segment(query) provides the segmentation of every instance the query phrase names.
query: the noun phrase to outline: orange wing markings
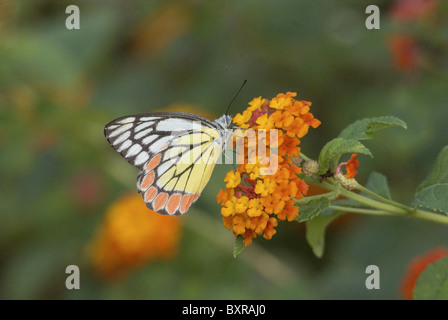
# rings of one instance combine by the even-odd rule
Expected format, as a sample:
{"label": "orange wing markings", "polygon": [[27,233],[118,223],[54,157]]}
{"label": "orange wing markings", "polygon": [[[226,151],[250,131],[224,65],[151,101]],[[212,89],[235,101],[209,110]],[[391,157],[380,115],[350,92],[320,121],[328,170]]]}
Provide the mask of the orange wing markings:
{"label": "orange wing markings", "polygon": [[146,169],[148,172],[152,170],[160,164],[161,158],[161,154],[159,153],[154,156],[146,166]]}
{"label": "orange wing markings", "polygon": [[195,195],[194,193],[194,197],[192,201],[193,202],[194,202],[199,198],[201,194],[200,193],[196,193]]}
{"label": "orange wing markings", "polygon": [[155,198],[153,202],[153,210],[156,211],[157,211],[165,207],[166,202],[167,204],[168,197],[168,193],[164,192],[160,192]]}
{"label": "orange wing markings", "polygon": [[183,214],[189,209],[193,202],[199,198],[200,194],[198,193],[194,194],[186,194],[183,196],[181,201],[179,210],[181,214]]}
{"label": "orange wing markings", "polygon": [[186,194],[185,194],[182,199],[180,206],[180,211],[182,214],[186,212],[190,206],[191,205],[190,198],[192,198],[192,195]]}
{"label": "orange wing markings", "polygon": [[[144,167],[139,178],[139,190],[142,192],[143,198],[149,208],[161,214],[176,215],[186,213],[192,205],[200,197],[200,193],[191,193],[185,192],[185,189],[177,191],[175,190],[170,191],[161,186],[158,186],[155,182],[159,177],[156,170],[162,163],[162,158],[163,152],[154,155]],[[168,148],[168,145],[163,145],[160,150],[164,150]],[[171,184],[171,179],[167,182]]]}
{"label": "orange wing markings", "polygon": [[145,192],[144,199],[146,203],[148,203],[154,199],[157,194],[158,193],[156,188],[155,187],[151,187]]}
{"label": "orange wing markings", "polygon": [[155,178],[155,174],[154,171],[150,171],[150,172],[146,174],[146,175],[143,179],[140,185],[141,190],[147,190],[153,183]]}
{"label": "orange wing markings", "polygon": [[182,196],[179,194],[174,194],[172,195],[171,195],[166,204],[166,211],[169,213],[167,214],[173,215],[177,210],[180,204]]}

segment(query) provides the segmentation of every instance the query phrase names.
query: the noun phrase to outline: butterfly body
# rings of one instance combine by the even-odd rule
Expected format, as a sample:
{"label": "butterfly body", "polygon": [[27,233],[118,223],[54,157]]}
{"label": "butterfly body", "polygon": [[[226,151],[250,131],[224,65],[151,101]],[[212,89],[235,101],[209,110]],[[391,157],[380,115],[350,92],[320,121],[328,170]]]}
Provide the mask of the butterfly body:
{"label": "butterfly body", "polygon": [[163,112],[121,117],[106,125],[104,133],[111,146],[133,165],[139,169],[137,180],[137,189],[141,194],[148,208],[162,214],[175,215],[184,214],[199,197],[210,178],[216,161],[220,156],[226,145],[231,132],[227,128],[232,120],[230,116],[224,115],[213,122],[195,114],[180,112]]}

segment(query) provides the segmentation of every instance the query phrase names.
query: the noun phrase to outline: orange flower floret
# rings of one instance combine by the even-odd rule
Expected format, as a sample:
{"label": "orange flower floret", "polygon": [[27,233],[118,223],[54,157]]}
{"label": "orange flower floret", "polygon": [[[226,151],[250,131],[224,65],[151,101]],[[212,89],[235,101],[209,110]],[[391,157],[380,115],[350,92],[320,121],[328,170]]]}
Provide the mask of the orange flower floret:
{"label": "orange flower floret", "polygon": [[291,221],[298,217],[299,213],[299,207],[295,206],[294,205],[295,201],[293,199],[289,199],[291,200],[286,201],[284,208],[281,212],[277,214],[277,218],[281,220],[285,220],[286,219],[289,221]]}
{"label": "orange flower floret", "polygon": [[227,188],[220,190],[217,196],[217,202],[219,203],[224,202],[224,203],[231,199],[235,193],[233,188]]}
{"label": "orange flower floret", "polygon": [[309,186],[305,181],[298,178],[297,178],[293,180],[296,184],[298,189],[298,191],[296,195],[296,199],[300,199],[304,197],[308,192],[309,188]]}
{"label": "orange flower floret", "polygon": [[247,108],[248,111],[252,111],[251,112],[262,108],[266,101],[266,99],[263,99],[260,95],[260,97],[254,99],[250,102],[249,103],[250,107]]}
{"label": "orange flower floret", "polygon": [[293,122],[294,120],[294,116],[288,111],[276,111],[269,117],[273,118],[274,122],[276,128],[286,128],[290,126]]}
{"label": "orange flower floret", "polygon": [[263,180],[257,180],[257,183],[255,187],[255,193],[260,195],[263,197],[264,197],[272,193],[275,189],[275,181],[269,178],[267,178]]}
{"label": "orange flower floret", "polygon": [[247,215],[250,217],[255,217],[260,216],[263,212],[264,207],[263,206],[261,203],[259,198],[252,198],[254,199],[250,199],[248,204]]}
{"label": "orange flower floret", "polygon": [[[221,205],[224,227],[233,231],[234,235],[243,237],[243,243],[246,247],[251,244],[253,239],[260,235],[267,239],[271,239],[276,232],[275,228],[278,224],[278,220],[284,220],[293,221],[299,214],[299,209],[295,204],[295,200],[303,197],[308,192],[308,185],[297,175],[302,172],[297,159],[300,154],[300,140],[308,131],[310,126],[316,128],[321,124],[310,112],[310,102],[296,100],[297,93],[292,92],[279,94],[271,100],[264,99],[260,97],[253,99],[246,110],[234,117],[233,122],[243,130],[238,135],[242,137],[245,129],[256,129],[256,136],[257,148],[249,148],[250,138],[244,138],[244,158],[244,163],[240,164],[235,170],[228,173],[225,178],[226,188],[218,193],[217,200]],[[265,157],[259,153],[261,148],[266,148]],[[263,162],[268,158],[270,163]],[[276,167],[270,164],[277,163]]]}
{"label": "orange flower floret", "polygon": [[276,227],[278,224],[277,219],[273,218],[270,218],[268,222],[264,231],[263,237],[266,239],[271,239],[272,237],[276,232],[277,231],[273,228]]}
{"label": "orange flower floret", "polygon": [[256,122],[258,125],[258,129],[266,129],[266,130],[275,128],[274,127],[274,122],[275,120],[271,116],[266,113],[257,118]]}
{"label": "orange flower floret", "polygon": [[276,194],[273,194],[268,196],[260,198],[260,202],[264,207],[264,209],[266,213],[270,214],[274,213],[277,214],[282,211],[285,205],[285,201],[283,201],[280,195]]}
{"label": "orange flower floret", "polygon": [[249,124],[246,123],[251,119],[252,115],[252,112],[248,110],[245,110],[242,114],[238,113],[239,114],[235,115],[234,119],[233,119],[235,124],[237,124],[240,128],[245,129],[249,128]]}
{"label": "orange flower floret", "polygon": [[225,178],[224,179],[225,182],[227,182],[226,188],[233,188],[240,184],[241,178],[240,174],[239,172],[235,172],[231,171],[227,173]]}
{"label": "orange flower floret", "polygon": [[353,153],[355,154],[352,154],[350,159],[348,161],[345,170],[346,168],[346,173],[345,177],[349,179],[352,178],[353,178],[356,176],[357,172],[356,168],[360,167],[359,166],[359,162],[357,159],[357,153]]}
{"label": "orange flower floret", "polygon": [[[280,196],[282,200],[287,201],[290,197],[295,198],[297,194],[298,189],[297,185],[294,181],[291,181],[287,182],[281,182],[283,183],[277,185],[274,193]],[[299,180],[302,181],[304,180]]]}
{"label": "orange flower floret", "polygon": [[308,131],[309,125],[305,124],[305,121],[300,117],[296,117],[293,122],[287,130],[286,134],[290,137],[295,137],[296,135],[299,139],[306,135]]}
{"label": "orange flower floret", "polygon": [[275,181],[278,185],[279,184],[283,182],[289,181],[290,173],[290,172],[287,168],[283,167],[281,169],[280,167],[275,177]]}
{"label": "orange flower floret", "polygon": [[301,148],[297,147],[300,143],[300,139],[296,137],[292,137],[286,136],[284,139],[283,143],[280,145],[279,150],[279,155],[282,156],[288,155],[290,157],[298,157],[300,153],[300,149]]}

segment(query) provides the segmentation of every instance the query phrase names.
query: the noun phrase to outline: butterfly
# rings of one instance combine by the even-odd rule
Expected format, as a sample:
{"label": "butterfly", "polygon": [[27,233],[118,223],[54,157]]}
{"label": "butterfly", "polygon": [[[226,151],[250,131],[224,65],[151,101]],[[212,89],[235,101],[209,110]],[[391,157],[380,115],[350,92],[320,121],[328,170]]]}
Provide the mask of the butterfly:
{"label": "butterfly", "polygon": [[137,188],[148,208],[158,213],[168,215],[180,215],[186,213],[193,203],[198,199],[209,180],[217,160],[221,155],[227,144],[231,131],[227,129],[232,121],[232,117],[225,114],[213,122],[195,114],[182,112],[160,112],[120,117],[107,124],[104,129],[105,136],[112,147],[118,152],[130,163],[139,169],[137,180]]}

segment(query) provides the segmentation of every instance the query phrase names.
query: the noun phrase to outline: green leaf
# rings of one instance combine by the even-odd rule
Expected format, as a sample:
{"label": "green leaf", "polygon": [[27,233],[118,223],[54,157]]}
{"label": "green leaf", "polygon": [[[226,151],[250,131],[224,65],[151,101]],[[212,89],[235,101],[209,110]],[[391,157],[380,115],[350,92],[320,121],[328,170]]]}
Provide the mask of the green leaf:
{"label": "green leaf", "polygon": [[[372,172],[369,177],[365,187],[371,191],[372,191],[385,198],[390,199],[391,199],[390,191],[387,183],[387,179],[384,175],[377,172]],[[372,197],[368,195],[364,196],[370,197]]]}
{"label": "green leaf", "polygon": [[426,268],[421,274],[418,279],[414,288],[414,300],[448,300],[448,257],[446,257],[429,264]]}
{"label": "green leaf", "polygon": [[341,212],[333,212],[329,215],[324,215],[322,214],[306,222],[306,239],[316,257],[320,258],[323,256],[325,244],[325,233],[327,226],[341,214]]}
{"label": "green leaf", "polygon": [[324,211],[327,209],[330,204],[330,200],[327,197],[323,196],[317,199],[313,200],[312,200],[306,204],[300,206],[299,215],[298,217],[293,220],[300,222],[308,221],[318,216]]}
{"label": "green leaf", "polygon": [[244,246],[243,242],[244,238],[241,236],[239,236],[235,238],[234,246],[233,251],[233,255],[235,259],[240,253],[241,253],[244,248]]}
{"label": "green leaf", "polygon": [[347,139],[360,140],[364,140],[371,139],[374,132],[378,131],[385,128],[398,126],[407,129],[407,124],[400,119],[392,116],[381,116],[383,117],[369,118],[363,119],[356,121],[348,126],[340,133],[339,137]]}
{"label": "green leaf", "polygon": [[419,191],[415,195],[414,200],[412,204],[414,206],[418,206],[427,208],[433,210],[442,212],[448,215],[448,183],[444,183],[442,184],[438,184],[427,187]]}
{"label": "green leaf", "polygon": [[342,138],[340,137],[334,139],[330,141],[322,148],[318,161],[319,165],[319,169],[318,173],[322,174],[326,173],[330,166],[330,164],[334,164],[338,163],[339,159],[343,154],[350,153],[359,153],[368,155],[372,156],[370,150],[366,148],[363,144],[356,140]]}
{"label": "green leaf", "polygon": [[418,186],[417,191],[419,191],[425,188],[436,184],[443,183],[448,183],[448,146],[445,146],[438,155],[434,165],[431,171],[424,181]]}
{"label": "green leaf", "polygon": [[419,206],[442,212],[448,215],[448,196],[447,198],[448,190],[448,146],[445,146],[439,154],[431,171],[424,181],[419,185],[412,204],[415,206]]}

